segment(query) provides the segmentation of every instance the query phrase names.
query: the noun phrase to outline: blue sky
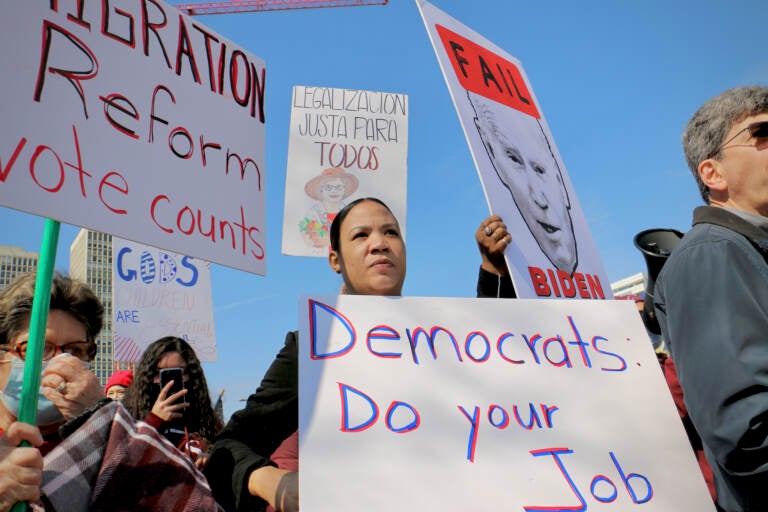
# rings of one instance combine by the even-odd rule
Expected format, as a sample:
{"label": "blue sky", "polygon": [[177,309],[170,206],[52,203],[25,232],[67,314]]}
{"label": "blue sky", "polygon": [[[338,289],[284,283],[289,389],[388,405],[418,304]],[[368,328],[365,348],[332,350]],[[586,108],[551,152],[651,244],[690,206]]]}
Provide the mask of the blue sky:
{"label": "blue sky", "polygon": [[[653,227],[689,228],[691,210],[701,202],[683,157],[679,139],[685,123],[700,104],[727,88],[749,84],[768,85],[768,62],[764,51],[765,23],[768,7],[764,0],[604,2],[594,1],[517,2],[510,0],[436,0],[432,3],[521,60],[565,163],[611,281],[645,270],[645,264],[632,241],[636,232]],[[304,293],[337,293],[342,282],[324,260],[280,255],[291,89],[295,84],[406,93],[409,97],[408,222],[408,274],[403,294],[412,296],[473,297],[479,260],[473,233],[488,211],[466,142],[418,10],[413,0],[390,0],[388,5],[205,16],[196,19],[265,60],[267,67],[266,111],[267,115],[267,274],[264,278],[212,264],[212,286],[219,361],[204,366],[213,394],[225,388],[225,414],[231,414],[257,385],[282,343],[286,331],[296,328],[298,296]],[[44,220],[0,207],[0,243],[38,251]],[[78,228],[62,225],[56,268],[68,269],[68,250]]]}

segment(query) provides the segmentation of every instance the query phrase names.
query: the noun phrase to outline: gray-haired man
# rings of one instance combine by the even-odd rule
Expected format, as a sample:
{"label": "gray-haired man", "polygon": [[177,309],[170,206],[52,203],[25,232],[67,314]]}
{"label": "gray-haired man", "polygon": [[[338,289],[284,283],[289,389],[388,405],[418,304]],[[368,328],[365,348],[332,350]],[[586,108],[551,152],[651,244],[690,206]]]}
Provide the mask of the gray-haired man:
{"label": "gray-haired man", "polygon": [[707,206],[695,208],[692,228],[675,248],[656,281],[655,307],[665,339],[670,347],[691,419],[702,438],[706,455],[714,473],[719,507],[727,511],[768,511],[768,87],[751,86],[731,89],[705,103],[690,120],[683,136],[683,145],[688,163]]}

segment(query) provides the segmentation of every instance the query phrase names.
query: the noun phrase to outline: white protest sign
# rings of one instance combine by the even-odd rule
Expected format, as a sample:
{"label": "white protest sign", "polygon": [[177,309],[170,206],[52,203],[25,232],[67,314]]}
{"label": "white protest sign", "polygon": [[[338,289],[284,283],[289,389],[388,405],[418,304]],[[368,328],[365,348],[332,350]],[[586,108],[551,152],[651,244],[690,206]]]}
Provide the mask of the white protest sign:
{"label": "white protest sign", "polygon": [[347,295],[302,297],[300,304],[300,494],[302,511],[388,511],[393,509],[457,511],[476,510],[534,511],[571,510],[668,512],[715,510],[659,366],[634,305],[626,301],[400,298]]}
{"label": "white protest sign", "polygon": [[329,233],[332,220],[344,205],[360,197],[375,197],[384,201],[390,208],[399,222],[404,238],[406,225],[408,115],[408,97],[403,94],[321,87],[295,86],[293,90],[287,167],[282,252],[290,255],[327,257],[329,250]]}
{"label": "white protest sign", "polygon": [[612,298],[610,283],[572,185],[536,97],[520,62],[492,43],[426,2],[417,0],[423,18],[459,117],[492,213],[502,218],[513,238],[506,250],[505,255],[518,296],[524,298],[538,297],[596,299]]}
{"label": "white protest sign", "polygon": [[209,262],[121,239],[112,236],[113,284],[113,312],[114,360],[131,362],[138,361],[147,346],[156,340],[166,336],[175,336],[185,339],[193,348],[200,361],[212,362],[217,360]]}
{"label": "white protest sign", "polygon": [[4,79],[0,107],[4,121],[0,130],[0,205],[105,232],[259,274],[265,273],[265,132],[264,113],[265,67],[263,61],[162,1],[124,0],[117,2],[18,2],[0,20],[0,61]]}

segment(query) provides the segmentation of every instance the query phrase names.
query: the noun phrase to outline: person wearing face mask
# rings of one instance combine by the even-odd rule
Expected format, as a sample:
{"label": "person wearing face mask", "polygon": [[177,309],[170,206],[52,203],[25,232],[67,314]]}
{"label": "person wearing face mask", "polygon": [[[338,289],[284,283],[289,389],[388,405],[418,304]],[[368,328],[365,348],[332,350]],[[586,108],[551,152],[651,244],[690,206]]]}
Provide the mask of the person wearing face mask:
{"label": "person wearing face mask", "polygon": [[[255,393],[250,396],[245,408],[235,413],[216,440],[206,472],[215,498],[228,511],[264,510],[268,507],[285,512],[298,510],[298,473],[297,469],[298,443],[298,332],[292,331],[287,334],[284,346],[268,370]],[[331,251],[328,257],[329,266],[343,277],[343,294],[400,296],[406,273],[406,252],[398,221],[383,202],[374,198],[361,198],[350,203],[337,214],[330,228]]]}
{"label": "person wearing face mask", "polygon": [[[96,355],[96,337],[102,328],[104,308],[92,290],[84,284],[56,272],[52,279],[50,305],[46,328],[40,392],[38,400],[37,423],[44,441],[39,448],[44,455],[61,441],[59,427],[90,409],[104,399],[102,388],[96,377],[90,370],[90,363]],[[25,361],[27,355],[30,321],[36,276],[31,272],[18,277],[0,295],[0,345],[7,351],[7,356],[0,364],[0,434],[9,429],[18,416]]]}
{"label": "person wearing face mask", "polygon": [[[122,405],[105,398],[103,388],[88,367],[96,353],[96,337],[102,327],[104,308],[92,290],[82,283],[56,273],[52,279],[49,311],[45,333],[40,395],[38,402],[37,427],[16,422],[23,372],[23,363],[27,356],[29,327],[36,276],[32,274],[22,275],[0,294],[0,356],[0,392],[0,512],[18,501],[35,502],[38,497],[52,510],[172,510],[176,511],[219,510],[204,479],[173,447],[165,447],[157,431],[142,422],[135,422]],[[32,447],[14,448],[22,440],[29,442]],[[139,481],[139,486],[125,484]]]}
{"label": "person wearing face mask", "polygon": [[[201,364],[192,347],[183,339],[171,336],[158,339],[146,348],[135,370],[135,377],[126,391],[123,403],[134,418],[143,420],[152,426],[191,459],[198,468],[203,468],[208,460],[208,450],[221,426],[214,412],[205,377]],[[173,382],[169,382],[163,387],[160,383],[160,373],[162,369],[181,368],[183,375],[183,389],[174,393],[170,392]]]}

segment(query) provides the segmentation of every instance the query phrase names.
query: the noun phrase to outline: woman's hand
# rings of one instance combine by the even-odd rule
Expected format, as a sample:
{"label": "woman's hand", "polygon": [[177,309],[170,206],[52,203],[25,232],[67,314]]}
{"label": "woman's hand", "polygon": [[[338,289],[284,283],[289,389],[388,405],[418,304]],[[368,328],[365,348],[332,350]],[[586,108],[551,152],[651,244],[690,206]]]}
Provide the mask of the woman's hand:
{"label": "woman's hand", "polygon": [[248,489],[250,494],[261,498],[268,502],[270,506],[278,512],[299,512],[299,504],[298,472],[281,469],[271,466],[264,466],[251,472],[248,482]]}
{"label": "woman's hand", "polygon": [[[40,499],[40,488],[42,480],[43,458],[37,447],[41,445],[43,441],[42,436],[37,427],[23,423],[14,422],[0,438],[0,512],[8,511],[16,502],[34,502]],[[28,441],[34,447],[17,447],[21,441]]]}
{"label": "woman's hand", "polygon": [[60,354],[53,358],[42,373],[41,388],[44,395],[55,404],[67,421],[77,417],[87,409],[104,398],[103,389],[98,380],[85,363],[79,359],[68,354]]}
{"label": "woman's hand", "polygon": [[190,405],[184,402],[177,402],[177,400],[186,394],[187,390],[183,389],[169,396],[167,394],[173,385],[173,382],[168,382],[161,390],[156,401],[151,410],[151,412],[166,422],[184,416],[181,411]]}
{"label": "woman's hand", "polygon": [[481,268],[496,275],[505,276],[509,274],[508,268],[504,256],[504,252],[507,246],[511,241],[511,236],[508,232],[506,226],[498,215],[491,215],[482,222],[476,232],[475,236],[482,259]]}

